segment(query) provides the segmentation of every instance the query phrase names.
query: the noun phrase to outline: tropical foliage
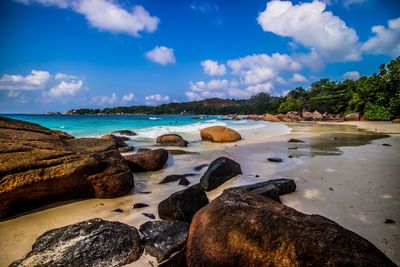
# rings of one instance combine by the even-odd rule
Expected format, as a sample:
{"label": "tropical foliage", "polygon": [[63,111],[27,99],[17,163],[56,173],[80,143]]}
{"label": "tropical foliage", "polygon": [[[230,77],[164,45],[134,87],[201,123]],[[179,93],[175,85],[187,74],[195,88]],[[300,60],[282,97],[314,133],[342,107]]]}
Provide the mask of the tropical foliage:
{"label": "tropical foliage", "polygon": [[322,113],[326,112],[334,114],[340,114],[344,115],[348,113],[359,112],[370,120],[388,120],[396,116],[400,116],[400,57],[397,57],[387,64],[382,64],[378,72],[370,76],[364,76],[356,80],[347,80],[339,82],[326,79],[322,79],[311,84],[310,88],[306,89],[299,87],[292,90],[284,97],[275,97],[265,93],[261,93],[248,99],[233,99],[227,100],[215,98],[198,101],[179,103],[172,103],[155,106],[140,106],[107,108],[105,109],[84,109],[76,110],[75,113],[80,114],[96,114],[100,113],[107,114],[178,114],[182,113],[197,114],[263,114],[267,112],[272,114],[306,110],[311,111],[317,110]]}

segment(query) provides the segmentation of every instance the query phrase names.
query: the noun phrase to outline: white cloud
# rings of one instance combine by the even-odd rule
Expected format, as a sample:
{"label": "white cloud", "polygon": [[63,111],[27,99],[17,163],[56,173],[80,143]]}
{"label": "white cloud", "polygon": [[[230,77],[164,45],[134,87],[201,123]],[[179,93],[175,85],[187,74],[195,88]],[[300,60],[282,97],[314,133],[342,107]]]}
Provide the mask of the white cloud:
{"label": "white cloud", "polygon": [[291,82],[298,83],[303,83],[308,81],[306,77],[300,74],[296,73],[294,73],[291,79]]}
{"label": "white cloud", "polygon": [[44,85],[48,82],[51,76],[49,72],[45,71],[32,70],[30,74],[26,76],[18,75],[10,75],[6,74],[1,77],[0,82],[0,89],[7,90],[28,90],[43,89]]}
{"label": "white cloud", "polygon": [[210,60],[206,60],[201,62],[201,66],[203,67],[204,72],[210,75],[211,76],[221,75],[225,75],[226,71],[226,68],[224,64],[220,64],[216,61]]}
{"label": "white cloud", "polygon": [[134,100],[134,94],[132,93],[128,93],[130,94],[127,94],[122,97],[122,101],[125,102],[129,102],[133,100]]}
{"label": "white cloud", "polygon": [[348,7],[352,6],[350,5],[362,4],[366,2],[368,0],[343,0],[342,2],[343,6]]}
{"label": "white cloud", "polygon": [[354,29],[347,27],[345,23],[339,17],[335,16],[329,11],[325,11],[326,4],[322,2],[316,1],[294,5],[289,1],[272,1],[267,3],[266,10],[258,15],[257,19],[263,30],[285,37],[290,37],[298,43],[308,48],[313,49],[324,59],[330,61],[339,61],[360,60],[360,55],[359,50],[358,37]]}
{"label": "white cloud", "polygon": [[90,101],[98,105],[105,105],[116,104],[118,102],[118,98],[116,94],[117,93],[113,93],[109,96],[94,96],[90,98]]}
{"label": "white cloud", "polygon": [[81,90],[83,85],[83,81],[81,80],[66,81],[62,80],[60,83],[53,87],[47,92],[45,92],[45,95],[49,97],[74,96]]}
{"label": "white cloud", "polygon": [[254,84],[260,84],[277,77],[279,71],[296,71],[300,69],[301,65],[290,57],[284,54],[275,53],[270,56],[265,54],[260,54],[248,56],[241,58],[227,61],[227,65],[233,70],[233,74],[237,75],[241,78],[243,82],[249,85]]}
{"label": "white cloud", "polygon": [[372,54],[382,54],[389,55],[395,57],[400,55],[400,18],[393,19],[388,21],[388,27],[380,25],[370,28],[375,35],[369,38],[362,46],[362,51]]}
{"label": "white cloud", "polygon": [[174,50],[172,48],[168,48],[164,46],[156,46],[153,50],[149,51],[145,54],[148,59],[154,62],[158,63],[162,65],[171,64],[176,62],[174,54]]}
{"label": "white cloud", "polygon": [[57,80],[74,80],[79,78],[75,76],[62,73],[55,73],[57,74],[53,77]]}
{"label": "white cloud", "polygon": [[16,104],[17,103],[26,103],[28,102],[28,98],[25,95],[21,94],[21,91],[11,90],[10,90],[7,95],[7,97],[14,99],[15,99]]}
{"label": "white cloud", "polygon": [[158,104],[162,103],[171,102],[170,97],[168,96],[164,96],[160,94],[152,94],[154,95],[149,95],[145,97],[146,102],[145,103],[149,105]]}
{"label": "white cloud", "polygon": [[215,90],[222,89],[223,89],[229,86],[229,84],[228,80],[225,79],[221,80],[217,79],[213,79],[208,82],[200,81],[193,83],[194,82],[190,82],[190,87],[192,91]]}
{"label": "white cloud", "polygon": [[361,75],[360,74],[358,71],[351,71],[344,73],[342,77],[345,79],[354,80],[355,80],[359,79]]}
{"label": "white cloud", "polygon": [[19,2],[26,4],[38,3],[47,6],[55,6],[61,8],[68,8],[85,16],[90,26],[103,30],[115,33],[124,33],[135,37],[139,36],[139,32],[145,31],[148,32],[154,32],[157,28],[159,22],[158,18],[149,14],[149,12],[139,5],[133,7],[131,12],[124,9],[115,2],[117,1],[105,0],[69,0],[71,1],[63,0],[16,0]]}

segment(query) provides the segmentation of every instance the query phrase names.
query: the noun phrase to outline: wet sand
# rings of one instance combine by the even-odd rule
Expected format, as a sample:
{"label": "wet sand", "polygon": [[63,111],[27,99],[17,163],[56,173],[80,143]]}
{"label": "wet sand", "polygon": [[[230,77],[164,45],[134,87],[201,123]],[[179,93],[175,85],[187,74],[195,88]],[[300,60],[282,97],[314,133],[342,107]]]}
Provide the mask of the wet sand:
{"label": "wet sand", "polygon": [[[283,203],[302,212],[310,214],[320,214],[359,234],[373,243],[394,261],[400,265],[400,163],[400,126],[392,126],[388,131],[391,135],[380,135],[358,130],[356,126],[298,123],[287,125],[292,128],[291,133],[279,136],[267,137],[257,130],[252,130],[243,134],[244,140],[236,143],[226,144],[201,143],[186,150],[201,152],[197,155],[187,155],[171,156],[168,161],[168,166],[159,172],[135,174],[135,188],[132,194],[116,199],[90,199],[53,205],[4,221],[0,222],[0,250],[2,254],[0,258],[0,266],[7,266],[15,260],[23,257],[28,252],[37,237],[48,230],[85,220],[98,217],[113,221],[120,221],[136,227],[149,220],[142,212],[152,213],[157,216],[157,206],[159,202],[174,192],[185,188],[176,183],[158,184],[161,179],[170,174],[198,173],[199,175],[187,178],[194,184],[198,182],[206,167],[199,172],[192,171],[194,166],[205,164],[222,155],[228,156],[241,164],[243,173],[214,190],[208,193],[210,200],[216,197],[226,188],[263,181],[269,179],[285,177],[295,179],[298,188],[296,192],[282,197]],[[147,266],[156,265],[156,259],[146,255],[128,266]],[[283,163],[272,163],[267,161],[267,157],[282,157]],[[140,209],[132,209],[134,203],[147,203],[151,206]],[[290,138],[303,139],[306,143],[287,143]],[[395,220],[396,224],[384,224],[385,219]],[[118,208],[123,209],[123,213],[111,212]],[[392,146],[382,146],[383,142]]]}

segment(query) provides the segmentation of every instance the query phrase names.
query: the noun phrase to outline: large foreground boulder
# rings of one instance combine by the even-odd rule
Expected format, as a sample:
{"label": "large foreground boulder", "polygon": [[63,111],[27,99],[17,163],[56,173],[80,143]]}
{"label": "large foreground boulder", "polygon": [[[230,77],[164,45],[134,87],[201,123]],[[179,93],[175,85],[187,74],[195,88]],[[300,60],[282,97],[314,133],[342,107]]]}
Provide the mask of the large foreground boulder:
{"label": "large foreground boulder", "polygon": [[178,220],[190,223],[195,213],[200,209],[209,203],[206,193],[203,190],[200,185],[197,184],[175,193],[174,193],[164,200],[158,204],[158,208],[159,218],[166,220]]}
{"label": "large foreground boulder", "polygon": [[33,245],[32,249],[24,259],[15,262],[10,266],[31,266],[29,267],[40,266],[122,266],[137,260],[141,255],[143,251],[138,231],[134,227],[118,222],[105,221],[101,219],[92,219],[49,231],[40,236]]}
{"label": "large foreground boulder", "polygon": [[188,223],[180,221],[148,221],[140,226],[139,230],[143,236],[143,240],[146,252],[152,256],[156,257],[159,263],[167,259],[174,253],[179,251],[185,247],[187,239],[189,227]]}
{"label": "large foreground boulder", "polygon": [[180,135],[174,134],[166,134],[164,135],[158,136],[156,140],[156,143],[160,144],[162,146],[172,146],[187,147],[188,143],[187,141],[183,139]]}
{"label": "large foreground boulder", "polygon": [[125,156],[126,161],[127,160],[128,164],[132,171],[137,172],[152,171],[156,171],[162,169],[166,162],[168,158],[168,151],[164,149],[154,149],[156,150],[151,150],[138,153],[133,155]]}
{"label": "large foreground boulder", "polygon": [[210,126],[212,127],[208,127],[201,130],[200,134],[203,141],[208,141],[220,143],[221,142],[233,142],[237,141],[241,139],[241,135],[236,131],[227,127],[221,126]]}
{"label": "large foreground boulder", "polygon": [[94,138],[82,138],[76,139],[59,131],[53,131],[36,124],[4,118],[0,117],[0,219],[55,201],[89,197],[108,198],[116,197],[129,193],[133,186],[133,176],[127,164],[118,151],[113,141]]}
{"label": "large foreground boulder", "polygon": [[237,175],[242,174],[241,168],[239,164],[233,160],[225,157],[220,157],[213,161],[210,165],[207,170],[201,178],[200,180],[200,184],[205,191],[210,191],[216,188],[225,182]]}
{"label": "large foreground boulder", "polygon": [[264,197],[245,191],[230,191],[224,193],[198,212],[193,219],[190,229],[187,246],[187,260],[188,266],[397,266],[367,240],[331,221],[319,215],[307,215]]}

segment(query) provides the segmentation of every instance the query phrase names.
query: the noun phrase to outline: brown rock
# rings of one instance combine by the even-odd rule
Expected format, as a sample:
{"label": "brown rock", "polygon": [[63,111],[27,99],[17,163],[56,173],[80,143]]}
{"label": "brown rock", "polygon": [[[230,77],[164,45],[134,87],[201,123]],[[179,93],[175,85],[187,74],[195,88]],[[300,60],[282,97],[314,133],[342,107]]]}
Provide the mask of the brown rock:
{"label": "brown rock", "polygon": [[317,111],[311,112],[304,111],[303,110],[302,115],[303,120],[308,121],[317,121],[322,120],[323,117],[322,114]]}
{"label": "brown rock", "polygon": [[135,172],[152,171],[156,171],[162,169],[166,162],[168,158],[168,152],[164,149],[156,149],[154,150],[146,151],[138,153],[133,155],[125,156],[125,160],[126,159],[131,170]]}
{"label": "brown rock", "polygon": [[118,147],[118,151],[121,153],[124,153],[134,151],[134,147],[132,146],[128,146],[124,147]]}
{"label": "brown rock", "polygon": [[360,119],[360,113],[356,112],[356,113],[347,114],[345,117],[345,121],[359,121]]}
{"label": "brown rock", "polygon": [[134,136],[138,135],[134,132],[129,130],[117,130],[119,131],[115,131],[111,133],[115,134],[113,133],[122,135],[127,136]]}
{"label": "brown rock", "polygon": [[281,120],[276,116],[272,115],[268,113],[266,113],[263,118],[264,121],[275,122],[281,122]]}
{"label": "brown rock", "polygon": [[319,215],[306,215],[267,198],[246,191],[232,191],[224,193],[209,204],[196,213],[190,227],[187,245],[187,266],[341,266],[396,266],[392,261],[367,240],[331,221]]}
{"label": "brown rock", "polygon": [[244,118],[247,119],[252,120],[256,120],[256,121],[260,120],[260,116],[255,114],[252,114],[248,115]]}
{"label": "brown rock", "polygon": [[172,146],[187,147],[188,143],[187,141],[183,139],[180,135],[174,134],[167,134],[157,137],[156,142],[162,146]]}
{"label": "brown rock", "polygon": [[400,118],[398,118],[393,120],[392,119],[392,123],[400,123]]}
{"label": "brown rock", "polygon": [[233,142],[237,141],[241,139],[241,135],[237,132],[234,130],[227,127],[221,126],[210,126],[212,127],[208,127],[201,130],[200,134],[203,141],[208,141],[220,143],[218,142]]}
{"label": "brown rock", "polygon": [[0,117],[0,219],[55,201],[89,197],[108,198],[118,197],[129,192],[133,186],[133,176],[127,164],[118,151],[116,146],[112,141],[93,138],[85,138],[73,139],[69,135],[48,129],[35,124],[4,118]]}
{"label": "brown rock", "polygon": [[110,134],[107,134],[102,136],[101,135],[100,139],[109,140],[110,140],[116,144],[118,148],[119,147],[124,147],[128,146],[124,141],[124,140],[126,141],[127,140],[121,137],[118,137],[114,135]]}

